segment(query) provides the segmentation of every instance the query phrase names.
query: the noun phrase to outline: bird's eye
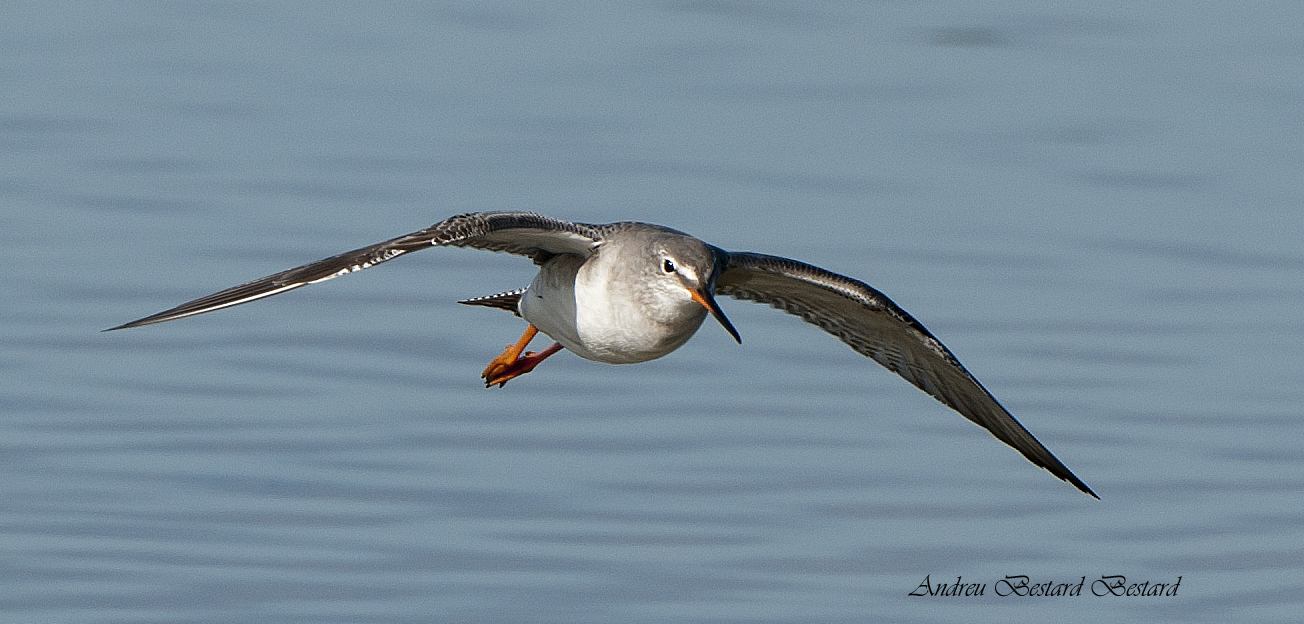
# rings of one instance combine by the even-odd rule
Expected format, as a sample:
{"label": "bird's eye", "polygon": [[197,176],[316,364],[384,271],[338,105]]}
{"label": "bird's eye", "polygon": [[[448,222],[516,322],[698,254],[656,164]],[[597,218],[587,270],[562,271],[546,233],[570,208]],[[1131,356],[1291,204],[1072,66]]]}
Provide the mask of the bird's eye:
{"label": "bird's eye", "polygon": [[662,268],[664,272],[669,273],[674,273],[676,270],[676,266],[674,262],[669,259],[664,259]]}

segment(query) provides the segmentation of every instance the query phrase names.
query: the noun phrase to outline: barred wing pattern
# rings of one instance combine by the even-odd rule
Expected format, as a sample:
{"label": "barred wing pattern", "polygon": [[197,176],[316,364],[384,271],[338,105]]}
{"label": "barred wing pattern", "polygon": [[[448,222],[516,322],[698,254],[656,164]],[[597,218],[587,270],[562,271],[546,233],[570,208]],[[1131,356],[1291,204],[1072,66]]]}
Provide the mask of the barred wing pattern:
{"label": "barred wing pattern", "polygon": [[530,257],[538,264],[562,252],[589,257],[601,242],[600,230],[595,226],[564,221],[529,212],[493,212],[458,215],[419,231],[287,270],[200,298],[159,313],[106,330],[116,330],[164,322],[238,305],[367,268],[410,252],[437,246],[467,247]]}
{"label": "barred wing pattern", "polygon": [[767,304],[817,325],[863,355],[870,357],[1022,453],[1027,459],[1092,496],[1099,498],[1010,414],[997,401],[926,328],[880,292],[862,282],[798,261],[764,254],[728,252],[729,263],[718,278],[715,293]]}

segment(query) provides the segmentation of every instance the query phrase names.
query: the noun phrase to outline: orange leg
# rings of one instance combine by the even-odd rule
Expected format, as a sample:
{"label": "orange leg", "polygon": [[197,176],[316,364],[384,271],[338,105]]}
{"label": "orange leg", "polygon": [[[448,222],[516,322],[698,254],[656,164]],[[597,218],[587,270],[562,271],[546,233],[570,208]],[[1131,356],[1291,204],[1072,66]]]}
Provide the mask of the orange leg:
{"label": "orange leg", "polygon": [[510,380],[527,373],[534,369],[540,362],[564,348],[559,343],[555,343],[542,352],[523,352],[533,338],[537,335],[538,331],[533,325],[529,325],[519,341],[515,344],[508,346],[505,351],[489,363],[482,375],[488,388],[496,384],[501,388]]}

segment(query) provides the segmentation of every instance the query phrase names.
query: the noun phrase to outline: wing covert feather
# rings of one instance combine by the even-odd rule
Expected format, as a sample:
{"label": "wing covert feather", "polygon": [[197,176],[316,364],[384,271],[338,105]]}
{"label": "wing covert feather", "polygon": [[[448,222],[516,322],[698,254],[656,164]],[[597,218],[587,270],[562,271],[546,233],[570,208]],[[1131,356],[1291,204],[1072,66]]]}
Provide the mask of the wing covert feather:
{"label": "wing covert feather", "polygon": [[925,327],[879,291],[862,282],[798,261],[764,254],[728,252],[729,264],[718,278],[715,293],[766,304],[800,317],[833,335],[859,353],[869,357],[989,432],[1036,464],[1096,498],[1088,486],[1075,476],[1006,410]]}
{"label": "wing covert feather", "polygon": [[526,256],[539,263],[554,255],[568,253],[587,256],[601,243],[601,233],[596,226],[570,222],[528,212],[490,212],[458,215],[419,231],[293,268],[184,303],[174,308],[112,328],[116,330],[164,322],[238,305],[371,267],[410,252],[438,246],[466,247]]}

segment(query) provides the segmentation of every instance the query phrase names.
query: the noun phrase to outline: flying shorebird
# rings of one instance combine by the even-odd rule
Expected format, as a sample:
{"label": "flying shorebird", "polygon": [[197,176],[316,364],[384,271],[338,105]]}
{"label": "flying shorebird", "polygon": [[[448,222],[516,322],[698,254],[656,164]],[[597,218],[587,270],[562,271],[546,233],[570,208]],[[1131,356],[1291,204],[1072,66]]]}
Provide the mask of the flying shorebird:
{"label": "flying shorebird", "polygon": [[[528,212],[489,212],[458,215],[416,232],[294,268],[209,295],[110,329],[116,330],[164,322],[249,302],[369,267],[413,251],[442,246],[469,247],[530,257],[541,270],[528,287],[458,302],[510,310],[529,323],[522,337],[489,364],[482,374],[487,387],[506,384],[564,348],[586,359],[614,364],[638,363],[659,358],[679,348],[697,331],[709,312],[738,343],[741,337],[715,301],[715,294],[765,303],[813,323],[980,426],[1042,468],[1093,497],[1099,498],[1006,410],[925,327],[880,292],[864,283],[796,260],[749,252],[729,252],[673,229],[645,223],[623,222],[601,225],[574,223]],[[524,351],[540,330],[557,342],[539,353]]]}

